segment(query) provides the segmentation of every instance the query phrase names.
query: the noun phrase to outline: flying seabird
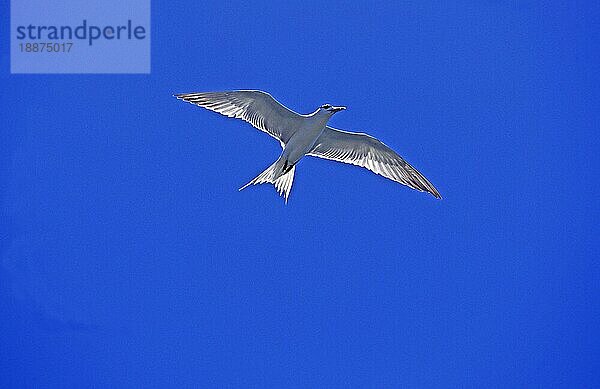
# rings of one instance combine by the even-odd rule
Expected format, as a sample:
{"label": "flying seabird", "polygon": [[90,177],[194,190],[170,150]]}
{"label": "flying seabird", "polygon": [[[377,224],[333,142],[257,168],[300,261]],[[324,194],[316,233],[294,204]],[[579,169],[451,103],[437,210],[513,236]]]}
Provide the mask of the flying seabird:
{"label": "flying seabird", "polygon": [[312,113],[304,115],[294,112],[277,101],[268,93],[256,90],[238,90],[234,91],[175,94],[177,98],[227,116],[244,120],[256,128],[279,140],[283,150],[279,158],[255,178],[239,189],[241,190],[254,184],[271,183],[287,202],[293,181],[296,164],[306,155],[347,163],[363,167],[375,173],[419,191],[431,193],[436,198],[441,199],[440,193],[424,176],[384,143],[367,134],[344,131],[326,125],[334,114],[347,108],[324,103]]}

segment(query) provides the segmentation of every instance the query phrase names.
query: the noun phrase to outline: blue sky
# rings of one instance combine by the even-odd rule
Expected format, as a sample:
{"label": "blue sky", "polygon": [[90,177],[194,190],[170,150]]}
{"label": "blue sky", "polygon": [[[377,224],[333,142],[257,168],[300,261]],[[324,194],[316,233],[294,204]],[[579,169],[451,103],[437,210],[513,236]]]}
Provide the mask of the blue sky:
{"label": "blue sky", "polygon": [[[492,2],[384,2],[361,5],[330,1],[295,5],[258,2],[222,5],[206,2],[152,3],[152,72],[148,75],[9,75],[8,38],[0,42],[1,117],[0,144],[0,382],[9,387],[600,387],[600,310],[598,132],[600,105],[598,53],[600,7],[594,3],[533,2],[517,6]],[[300,161],[288,205],[267,185],[236,191],[278,157],[279,143],[245,123],[228,119],[172,98],[173,93],[230,89],[263,89],[297,112],[307,113],[326,102],[349,107],[330,122],[345,130],[367,132],[381,139],[425,174],[445,196],[442,202],[353,166],[309,158]],[[9,36],[7,2],[1,5],[1,36]]]}

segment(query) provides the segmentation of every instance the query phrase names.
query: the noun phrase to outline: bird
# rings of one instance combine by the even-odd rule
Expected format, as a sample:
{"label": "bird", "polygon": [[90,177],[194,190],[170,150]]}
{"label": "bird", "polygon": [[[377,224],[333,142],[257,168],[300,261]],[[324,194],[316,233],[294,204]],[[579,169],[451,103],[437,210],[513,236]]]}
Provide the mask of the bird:
{"label": "bird", "polygon": [[240,191],[251,185],[268,183],[273,184],[279,194],[288,202],[297,163],[306,155],[350,164],[365,168],[379,175],[422,192],[427,192],[441,200],[441,195],[431,182],[393,150],[381,141],[365,133],[351,132],[333,128],[327,124],[334,114],[346,110],[346,106],[334,106],[328,103],[320,106],[313,112],[308,114],[299,114],[281,104],[268,93],[260,90],[235,90],[231,91],[174,94],[176,98],[196,105],[232,118],[241,119],[278,140],[283,150],[278,159],[257,176],[239,189]]}

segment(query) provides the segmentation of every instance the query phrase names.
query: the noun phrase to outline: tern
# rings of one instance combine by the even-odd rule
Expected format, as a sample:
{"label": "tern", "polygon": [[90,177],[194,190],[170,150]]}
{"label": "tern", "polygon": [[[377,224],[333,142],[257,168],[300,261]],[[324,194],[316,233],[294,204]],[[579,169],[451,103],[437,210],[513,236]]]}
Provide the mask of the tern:
{"label": "tern", "polygon": [[287,204],[293,181],[296,165],[306,155],[347,163],[362,167],[382,176],[421,192],[427,192],[441,200],[441,195],[431,182],[399,155],[381,141],[367,134],[344,131],[328,126],[328,122],[335,113],[345,110],[346,107],[323,104],[310,114],[299,114],[282,105],[269,94],[258,90],[238,90],[234,91],[175,94],[177,98],[232,118],[241,119],[278,140],[283,150],[278,159],[255,178],[239,189],[240,191],[251,185],[267,183],[273,184]]}

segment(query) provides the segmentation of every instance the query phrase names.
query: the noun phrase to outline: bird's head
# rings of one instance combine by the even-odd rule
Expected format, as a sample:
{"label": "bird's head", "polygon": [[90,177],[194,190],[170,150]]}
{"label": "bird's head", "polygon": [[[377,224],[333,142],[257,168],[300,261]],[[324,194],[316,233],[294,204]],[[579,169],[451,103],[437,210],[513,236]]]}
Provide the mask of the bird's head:
{"label": "bird's head", "polygon": [[333,106],[330,104],[323,104],[323,105],[319,107],[319,111],[324,112],[326,112],[332,115],[335,113],[346,109],[346,107],[342,106]]}

